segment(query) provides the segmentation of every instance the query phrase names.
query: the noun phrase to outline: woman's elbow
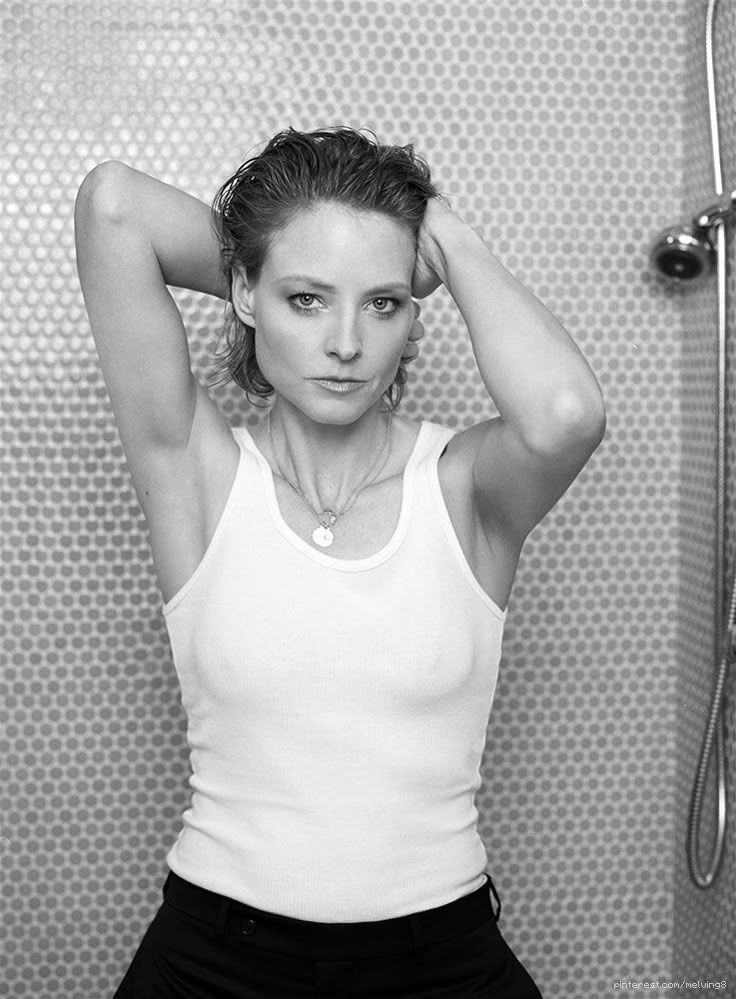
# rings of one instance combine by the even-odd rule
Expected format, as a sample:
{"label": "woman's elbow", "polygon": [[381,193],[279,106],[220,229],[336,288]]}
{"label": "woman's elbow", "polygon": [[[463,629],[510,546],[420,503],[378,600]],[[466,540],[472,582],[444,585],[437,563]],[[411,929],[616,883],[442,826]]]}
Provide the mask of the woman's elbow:
{"label": "woman's elbow", "polygon": [[568,450],[572,442],[589,446],[591,453],[600,444],[604,437],[606,429],[606,413],[602,394],[596,384],[596,391],[584,395],[577,390],[561,391],[551,400],[546,418],[538,429],[535,441],[531,443],[534,450],[545,453],[557,453]]}
{"label": "woman's elbow", "polygon": [[604,437],[606,425],[606,413],[602,394],[596,382],[595,388],[587,395],[572,392],[561,395],[556,404],[556,414],[562,426],[568,428],[568,432],[578,436],[597,438],[597,443]]}
{"label": "woman's elbow", "polygon": [[96,165],[84,178],[78,190],[75,208],[78,215],[80,208],[111,221],[118,221],[122,219],[130,200],[128,193],[132,168],[117,160],[108,160]]}

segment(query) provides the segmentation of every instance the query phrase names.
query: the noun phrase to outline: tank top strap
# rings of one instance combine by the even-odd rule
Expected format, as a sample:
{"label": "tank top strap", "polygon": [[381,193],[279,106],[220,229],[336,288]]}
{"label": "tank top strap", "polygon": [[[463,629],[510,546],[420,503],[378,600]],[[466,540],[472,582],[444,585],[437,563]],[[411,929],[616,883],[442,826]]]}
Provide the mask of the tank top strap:
{"label": "tank top strap", "polygon": [[448,442],[455,435],[456,431],[450,428],[437,423],[425,420],[423,422],[424,432],[420,452],[417,456],[416,466],[423,468],[430,467],[438,461]]}

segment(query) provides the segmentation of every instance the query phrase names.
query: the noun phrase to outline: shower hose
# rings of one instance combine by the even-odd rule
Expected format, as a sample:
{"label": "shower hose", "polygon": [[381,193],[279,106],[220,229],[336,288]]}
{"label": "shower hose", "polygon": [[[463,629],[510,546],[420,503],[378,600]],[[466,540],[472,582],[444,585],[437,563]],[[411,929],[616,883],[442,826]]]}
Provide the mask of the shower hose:
{"label": "shower hose", "polygon": [[[697,887],[708,888],[714,880],[719,867],[724,847],[727,811],[725,770],[725,756],[722,703],[729,664],[736,663],[736,568],[733,575],[727,622],[723,632],[723,642],[710,710],[691,796],[689,814],[687,840],[687,856],[690,875]],[[700,865],[699,834],[702,815],[703,799],[714,739],[717,740],[716,752],[717,824],[712,856],[707,870],[703,871]]]}

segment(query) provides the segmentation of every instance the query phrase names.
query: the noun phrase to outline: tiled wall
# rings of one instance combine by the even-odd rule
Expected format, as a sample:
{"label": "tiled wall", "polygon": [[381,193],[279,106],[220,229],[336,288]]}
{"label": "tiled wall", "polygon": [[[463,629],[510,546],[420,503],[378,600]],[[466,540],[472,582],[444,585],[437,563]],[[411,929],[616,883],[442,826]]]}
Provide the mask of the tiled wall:
{"label": "tiled wall", "polygon": [[[696,0],[202,0],[37,0],[5,4],[6,85],[5,276],[7,308],[3,514],[7,772],[3,828],[6,976],[13,999],[100,999],[111,994],[159,902],[165,859],[188,799],[185,727],[140,512],[126,471],[75,277],[72,217],[76,187],[95,162],[116,157],[207,200],[252,147],[285,125],[370,124],[385,141],[414,141],[459,212],[481,229],[499,258],[554,310],[584,351],[603,385],[609,416],[607,438],[574,486],[527,541],[511,599],[500,685],[489,728],[479,806],[490,869],[503,898],[502,930],[550,999],[611,996],[619,979],[665,979],[672,972],[675,892],[684,893],[681,859],[683,784],[691,720],[677,715],[686,653],[708,629],[692,600],[692,638],[683,637],[683,601],[677,585],[685,550],[680,544],[681,407],[689,413],[687,366],[693,343],[682,334],[680,299],[661,290],[646,266],[652,233],[681,213],[684,97]],[[408,414],[466,427],[490,414],[462,323],[447,296],[440,293],[422,309],[427,333],[403,406]],[[179,291],[196,371],[205,375],[216,340],[221,304]],[[260,418],[231,387],[216,396],[232,423]],[[679,964],[702,966],[679,949]]]}
{"label": "tiled wall", "polygon": [[[674,977],[729,982],[729,995],[736,994],[736,671],[730,670],[725,690],[727,792],[730,808],[725,850],[718,878],[706,892],[694,886],[688,875],[685,846],[690,797],[712,696],[714,679],[715,475],[717,336],[717,295],[715,275],[702,287],[679,297],[683,314],[683,350],[680,376],[682,405],[682,486],[679,608],[676,621],[677,733]],[[706,3],[687,5],[687,35],[692,40],[686,55],[687,103],[684,121],[684,186],[681,218],[687,219],[715,200],[704,52]],[[736,2],[720,0],[715,16],[714,55],[724,192],[736,188]],[[727,586],[733,577],[736,539],[736,225],[728,228],[727,396],[728,400],[727,457]],[[703,870],[708,865],[715,828],[715,750],[711,760],[701,828]]]}

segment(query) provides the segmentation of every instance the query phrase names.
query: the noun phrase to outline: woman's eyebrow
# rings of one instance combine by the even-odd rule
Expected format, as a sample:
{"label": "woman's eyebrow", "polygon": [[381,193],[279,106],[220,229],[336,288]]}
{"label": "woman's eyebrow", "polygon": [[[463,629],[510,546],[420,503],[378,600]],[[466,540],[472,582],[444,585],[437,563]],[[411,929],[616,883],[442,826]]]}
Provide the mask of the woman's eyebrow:
{"label": "woman's eyebrow", "polygon": [[[312,288],[329,293],[335,293],[337,290],[334,286],[307,275],[300,274],[286,275],[278,281],[279,284],[290,283],[301,283],[307,285]],[[402,282],[397,282],[388,282],[366,290],[363,294],[370,295],[378,295],[382,293],[397,293],[410,294],[411,289],[408,285]]]}
{"label": "woman's eyebrow", "polygon": [[392,283],[390,282],[367,290],[366,294],[371,295],[378,295],[382,293],[405,294],[410,294],[411,290],[407,284],[403,283]]}

